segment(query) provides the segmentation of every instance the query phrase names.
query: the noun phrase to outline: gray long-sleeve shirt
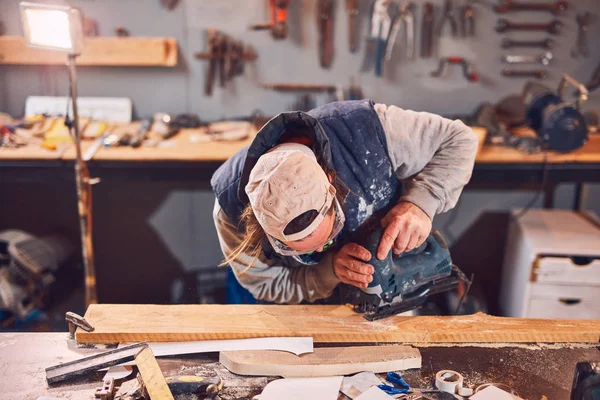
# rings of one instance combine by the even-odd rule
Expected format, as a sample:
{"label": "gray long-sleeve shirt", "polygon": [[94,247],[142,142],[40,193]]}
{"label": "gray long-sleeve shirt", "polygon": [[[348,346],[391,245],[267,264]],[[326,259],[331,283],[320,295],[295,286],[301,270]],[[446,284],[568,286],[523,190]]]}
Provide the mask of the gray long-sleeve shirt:
{"label": "gray long-sleeve shirt", "polygon": [[[447,211],[455,206],[463,188],[468,182],[471,176],[478,144],[477,136],[462,122],[449,120],[434,114],[404,110],[394,106],[376,104],[375,108],[385,132],[389,155],[397,176],[407,187],[401,199],[417,205],[432,219],[437,214]],[[258,299],[280,303],[295,304],[305,300],[310,302],[330,296],[333,290],[340,282],[333,270],[333,256],[330,251],[317,265],[304,265],[287,256],[283,263],[260,256],[251,267],[247,268],[252,259],[249,255],[242,255],[230,264],[239,282]],[[225,214],[216,200],[213,212],[213,216],[221,248],[225,255],[231,254],[244,237]]]}

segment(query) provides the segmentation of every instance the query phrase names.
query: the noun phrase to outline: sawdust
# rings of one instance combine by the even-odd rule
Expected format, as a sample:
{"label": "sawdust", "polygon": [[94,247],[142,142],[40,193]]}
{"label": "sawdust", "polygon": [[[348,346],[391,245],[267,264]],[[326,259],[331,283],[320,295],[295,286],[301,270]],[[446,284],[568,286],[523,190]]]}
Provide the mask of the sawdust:
{"label": "sawdust", "polygon": [[411,345],[415,347],[470,347],[493,348],[501,348],[510,347],[531,350],[558,349],[594,348],[598,347],[598,343],[513,343],[515,342],[505,343],[433,343],[403,343],[401,344]]}

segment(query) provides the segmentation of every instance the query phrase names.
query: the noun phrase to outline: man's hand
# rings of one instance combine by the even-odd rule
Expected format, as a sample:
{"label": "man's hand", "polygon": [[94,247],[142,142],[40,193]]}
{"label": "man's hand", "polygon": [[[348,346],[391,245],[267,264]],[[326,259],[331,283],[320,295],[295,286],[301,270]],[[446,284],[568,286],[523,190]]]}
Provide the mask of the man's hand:
{"label": "man's hand", "polygon": [[334,269],[335,273],[341,282],[352,285],[359,288],[366,288],[372,280],[372,275],[375,269],[369,264],[365,263],[371,259],[371,253],[363,247],[355,243],[348,243],[340,249],[334,257]]}
{"label": "man's hand", "polygon": [[389,253],[390,249],[393,249],[394,254],[400,254],[406,251],[409,251],[421,245],[430,233],[432,228],[432,221],[425,212],[415,205],[409,202],[401,202],[392,208],[381,222],[385,229],[380,242],[377,253],[377,258],[383,260]]}

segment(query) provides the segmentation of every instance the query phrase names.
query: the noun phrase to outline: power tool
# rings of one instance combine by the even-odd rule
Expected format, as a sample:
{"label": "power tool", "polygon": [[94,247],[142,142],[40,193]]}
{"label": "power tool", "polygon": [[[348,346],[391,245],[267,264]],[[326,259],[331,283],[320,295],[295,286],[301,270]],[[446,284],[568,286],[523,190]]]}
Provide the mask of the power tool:
{"label": "power tool", "polygon": [[[588,141],[588,129],[582,109],[588,98],[589,93],[586,87],[565,73],[560,83],[557,91],[535,82],[527,82],[523,92],[523,102],[525,106],[525,115],[527,125],[532,128],[541,139],[547,148],[556,151],[565,153],[580,148]],[[565,101],[565,92],[569,83],[577,88],[575,101]]]}
{"label": "power tool", "polygon": [[421,307],[431,295],[451,290],[457,288],[460,282],[464,282],[467,286],[467,292],[471,282],[457,266],[453,265],[448,247],[444,239],[438,231],[433,230],[424,243],[417,248],[399,255],[393,255],[392,250],[384,260],[380,260],[375,256],[383,233],[382,229],[377,229],[366,236],[366,240],[361,245],[371,252],[373,256],[368,263],[374,267],[373,279],[367,288],[355,291],[350,300],[356,312],[363,313],[366,319],[372,321],[415,309]]}
{"label": "power tool", "polygon": [[580,362],[576,364],[574,378],[572,387],[570,400],[596,400],[600,398],[600,361],[589,361],[587,362]]}

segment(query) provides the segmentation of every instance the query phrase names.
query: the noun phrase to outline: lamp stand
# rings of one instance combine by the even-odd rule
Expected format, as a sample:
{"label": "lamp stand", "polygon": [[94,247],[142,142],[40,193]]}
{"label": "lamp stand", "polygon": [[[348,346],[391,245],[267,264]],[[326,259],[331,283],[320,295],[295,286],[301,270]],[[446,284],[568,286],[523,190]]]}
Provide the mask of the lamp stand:
{"label": "lamp stand", "polygon": [[81,138],[79,128],[79,117],[77,103],[77,82],[75,60],[77,55],[69,54],[68,60],[69,80],[73,114],[73,120],[70,128],[72,133],[73,141],[76,150],[75,169],[75,175],[78,203],[78,210],[83,260],[84,267],[85,297],[86,308],[89,304],[97,304],[97,300],[96,277],[93,253],[92,234],[92,192],[89,171],[85,162],[82,157],[81,144]]}

